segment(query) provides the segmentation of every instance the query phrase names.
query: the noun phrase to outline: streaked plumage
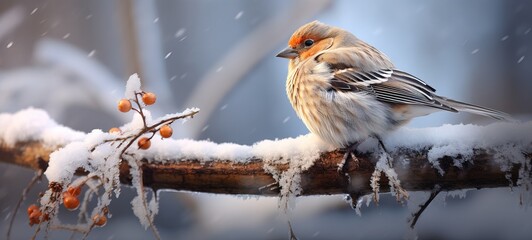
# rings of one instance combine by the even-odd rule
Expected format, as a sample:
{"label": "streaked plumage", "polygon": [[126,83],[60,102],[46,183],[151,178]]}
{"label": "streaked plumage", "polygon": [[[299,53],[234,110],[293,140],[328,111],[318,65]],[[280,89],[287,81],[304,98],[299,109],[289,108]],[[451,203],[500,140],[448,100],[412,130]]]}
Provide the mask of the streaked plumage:
{"label": "streaked plumage", "polygon": [[277,55],[290,59],[286,88],[288,97],[294,109],[310,131],[330,143],[338,147],[346,147],[372,136],[380,136],[399,127],[413,118],[444,110],[454,112],[469,112],[487,116],[500,120],[512,119],[508,114],[495,110],[460,102],[436,95],[433,88],[418,78],[408,73],[396,69],[388,57],[375,48],[357,38],[345,30],[314,21],[299,28],[290,38],[288,48]]}

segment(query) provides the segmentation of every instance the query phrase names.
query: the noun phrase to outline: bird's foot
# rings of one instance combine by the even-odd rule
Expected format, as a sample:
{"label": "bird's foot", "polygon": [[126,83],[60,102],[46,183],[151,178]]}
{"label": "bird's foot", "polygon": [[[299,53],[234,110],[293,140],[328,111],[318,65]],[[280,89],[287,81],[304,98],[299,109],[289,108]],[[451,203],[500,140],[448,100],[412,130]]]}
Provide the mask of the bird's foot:
{"label": "bird's foot", "polygon": [[279,182],[277,181],[272,183],[271,183],[267,185],[263,186],[258,189],[261,193],[267,190],[268,191],[274,191],[280,188],[279,186]]}
{"label": "bird's foot", "polygon": [[[393,159],[386,148],[381,138],[380,137],[376,137],[378,141],[381,151],[385,160],[385,164],[388,171],[384,171],[382,170],[384,169],[376,170],[376,172],[384,172],[387,177],[389,180],[390,187],[393,189],[398,202],[403,202],[403,200],[408,200],[409,196],[408,192],[402,187],[393,167]],[[379,193],[374,191],[375,198],[378,199],[377,194]]]}
{"label": "bird's foot", "polygon": [[341,151],[345,151],[342,161],[338,164],[338,169],[336,170],[340,173],[343,173],[345,176],[349,178],[348,172],[349,164],[349,163],[351,159],[354,163],[358,162],[358,159],[355,154],[356,150],[360,144],[360,142],[356,142],[352,144],[345,148],[341,149]]}

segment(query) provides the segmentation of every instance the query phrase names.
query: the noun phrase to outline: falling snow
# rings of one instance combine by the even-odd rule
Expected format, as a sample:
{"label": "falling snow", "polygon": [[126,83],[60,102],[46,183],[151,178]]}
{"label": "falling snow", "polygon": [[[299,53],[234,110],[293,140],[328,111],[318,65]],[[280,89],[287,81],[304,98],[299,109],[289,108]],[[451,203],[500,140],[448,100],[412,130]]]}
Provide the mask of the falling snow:
{"label": "falling snow", "polygon": [[510,36],[506,35],[504,36],[499,40],[503,41],[507,40],[509,37]]}
{"label": "falling snow", "polygon": [[165,56],[164,59],[168,59],[172,54],[172,52],[168,52]]}
{"label": "falling snow", "polygon": [[522,62],[524,60],[525,56],[521,56],[518,60],[517,62],[518,64]]}
{"label": "falling snow", "polygon": [[474,49],[471,53],[472,55],[478,53],[479,51],[479,49]]}
{"label": "falling snow", "polygon": [[240,19],[242,16],[244,12],[243,11],[239,11],[241,12],[238,12],[234,18],[236,20]]}
{"label": "falling snow", "polygon": [[36,13],[38,9],[39,8],[35,8],[31,11],[30,15],[32,15]]}
{"label": "falling snow", "polygon": [[174,36],[176,37],[174,38],[179,38],[183,36],[185,34],[186,30],[185,28],[182,28],[180,29],[176,32]]}
{"label": "falling snow", "polygon": [[11,48],[12,47],[14,43],[13,42],[9,42],[6,46],[6,48]]}
{"label": "falling snow", "polygon": [[70,37],[70,33],[65,34],[62,38],[65,39],[69,38]]}
{"label": "falling snow", "polygon": [[89,57],[93,57],[96,52],[96,50],[91,50],[93,51],[89,52],[87,56]]}
{"label": "falling snow", "polygon": [[282,122],[283,124],[287,123],[290,119],[290,117],[286,117]]}

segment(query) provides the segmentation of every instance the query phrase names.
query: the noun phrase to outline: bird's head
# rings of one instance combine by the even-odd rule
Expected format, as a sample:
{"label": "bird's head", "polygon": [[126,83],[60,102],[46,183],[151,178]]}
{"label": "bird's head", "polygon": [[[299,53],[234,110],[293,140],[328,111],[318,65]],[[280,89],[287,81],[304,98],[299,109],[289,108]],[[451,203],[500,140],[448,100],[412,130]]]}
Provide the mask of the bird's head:
{"label": "bird's head", "polygon": [[314,21],[304,25],[294,32],[288,43],[288,47],[275,56],[279,57],[291,59],[299,58],[300,61],[304,60],[323,50],[329,49],[334,43],[336,38],[340,37],[345,31],[341,29],[324,24],[318,21]]}

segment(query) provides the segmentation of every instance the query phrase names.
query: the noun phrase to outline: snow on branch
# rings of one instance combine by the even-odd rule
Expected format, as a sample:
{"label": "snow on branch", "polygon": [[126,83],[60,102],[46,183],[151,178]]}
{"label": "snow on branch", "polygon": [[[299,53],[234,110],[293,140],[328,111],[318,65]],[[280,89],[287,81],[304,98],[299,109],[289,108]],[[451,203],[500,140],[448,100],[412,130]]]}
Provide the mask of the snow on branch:
{"label": "snow on branch", "polygon": [[[192,155],[188,157],[181,155],[163,162],[156,158],[144,158],[142,168],[145,187],[156,189],[170,189],[214,193],[237,194],[276,195],[280,192],[278,188],[261,188],[275,182],[271,174],[265,170],[266,161],[253,156],[246,161],[224,157],[221,152],[221,157],[208,160]],[[402,148],[393,153],[401,154],[400,158],[395,158],[395,169],[402,184],[405,189],[416,191],[431,190],[435,185],[439,185],[445,190],[515,186],[520,178],[519,173],[524,163],[529,163],[532,156],[530,149],[522,156],[517,156],[522,162],[510,158],[493,159],[499,155],[497,147],[473,149],[467,160],[460,163],[462,156],[457,159],[449,156],[443,156],[435,160],[438,165],[438,170],[427,160],[430,151],[428,147],[421,150],[413,150]],[[313,195],[350,193],[361,194],[371,193],[370,178],[375,168],[375,161],[369,152],[357,156],[358,161],[348,163],[348,173],[351,177],[350,183],[343,174],[338,172],[338,164],[342,161],[343,153],[337,150],[321,153],[312,166],[306,171],[302,172],[301,181],[302,195]],[[0,161],[34,169],[46,170],[49,154],[56,149],[39,142],[21,142],[11,146],[0,144]],[[120,181],[125,184],[132,184],[128,165],[124,163],[120,165]],[[273,165],[280,171],[286,170],[290,167],[287,162]],[[387,192],[389,188],[386,179],[381,179],[381,192]],[[85,174],[80,168],[79,174]]]}
{"label": "snow on branch", "polygon": [[[277,195],[283,187],[263,187],[282,180],[280,174],[289,171],[301,172],[298,195],[333,194],[347,193],[356,194],[372,193],[370,182],[378,158],[372,155],[377,142],[371,139],[360,146],[357,161],[349,162],[347,168],[348,178],[337,169],[343,158],[343,153],[330,147],[313,135],[309,134],[295,138],[262,141],[250,146],[227,143],[218,144],[207,141],[201,141],[152,138],[152,148],[138,152],[138,160],[143,162],[141,166],[144,185],[154,189],[170,189],[214,193],[239,194]],[[385,138],[385,143],[394,160],[394,168],[405,190],[430,190],[437,184],[444,190],[493,187],[515,186],[529,181],[532,152],[532,122],[518,124],[512,123],[497,123],[486,126],[464,125],[449,125],[433,128],[399,130]],[[0,149],[0,161],[40,170],[46,170],[50,153],[69,142],[80,141],[88,136],[59,125],[49,118],[43,110],[27,109],[14,114],[0,114]],[[127,163],[123,162],[120,166],[120,182],[130,185],[132,180]],[[388,179],[380,178],[381,192],[389,191]],[[30,122],[39,122],[39,126],[20,128],[15,125],[26,125]],[[78,169],[78,174],[83,174],[82,169]]]}

